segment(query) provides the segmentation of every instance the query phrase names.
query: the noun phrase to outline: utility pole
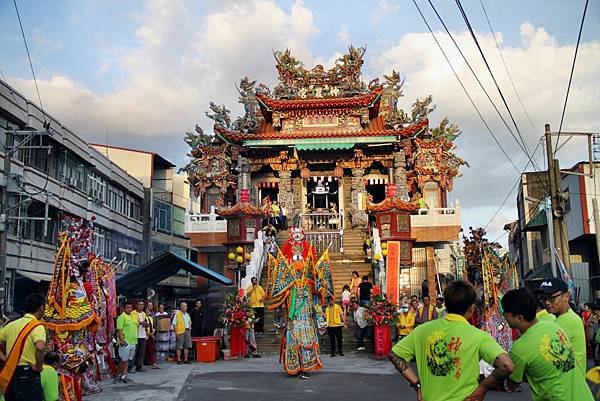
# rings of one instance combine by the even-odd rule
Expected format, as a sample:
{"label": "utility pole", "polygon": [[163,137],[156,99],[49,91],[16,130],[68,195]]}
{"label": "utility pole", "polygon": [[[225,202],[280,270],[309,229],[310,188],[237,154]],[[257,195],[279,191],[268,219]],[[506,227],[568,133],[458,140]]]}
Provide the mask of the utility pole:
{"label": "utility pole", "polygon": [[7,285],[6,281],[7,271],[7,239],[8,221],[6,211],[8,209],[9,197],[9,192],[8,188],[9,184],[12,161],[12,141],[13,137],[10,132],[6,132],[4,152],[3,173],[4,185],[0,187],[0,204],[3,212],[0,215],[0,312],[3,316],[6,312],[5,306],[6,304],[6,289]]}
{"label": "utility pole", "polygon": [[[561,183],[561,176],[558,159],[554,159],[552,147],[552,135],[549,124],[545,124],[545,136],[548,167],[548,179],[550,187],[550,192],[554,246],[561,258],[564,266],[569,274],[571,270],[570,255],[566,223],[564,219],[564,214],[565,210],[564,203],[564,198]],[[555,257],[551,249],[551,258]]]}

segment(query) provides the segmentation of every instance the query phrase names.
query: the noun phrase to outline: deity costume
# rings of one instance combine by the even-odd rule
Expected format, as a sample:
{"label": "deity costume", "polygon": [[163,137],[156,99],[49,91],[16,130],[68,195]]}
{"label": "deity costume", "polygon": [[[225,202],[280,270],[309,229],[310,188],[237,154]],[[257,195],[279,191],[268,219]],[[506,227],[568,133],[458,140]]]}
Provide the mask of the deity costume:
{"label": "deity costume", "polygon": [[59,370],[61,384],[59,387],[61,400],[81,400],[82,390],[87,393],[100,391],[94,383],[100,379],[98,348],[107,349],[112,328],[114,298],[111,300],[110,288],[114,287],[114,272],[110,265],[105,264],[103,260],[91,251],[91,243],[94,231],[91,222],[72,217],[63,217],[62,222],[65,226],[65,230],[59,233],[59,249],[57,253],[52,280],[49,288],[44,314],[45,325],[48,330],[49,347],[65,355],[66,360]]}
{"label": "deity costume", "polygon": [[282,340],[280,359],[283,363],[285,371],[290,375],[303,374],[310,371],[321,369],[323,365],[319,358],[318,331],[324,331],[326,325],[321,306],[325,297],[334,294],[333,283],[327,249],[316,262],[316,254],[310,243],[305,240],[303,232],[299,229],[292,229],[288,240],[278,252],[276,258],[269,254],[267,291],[269,298],[269,309],[273,310],[283,305],[286,312],[286,327]]}

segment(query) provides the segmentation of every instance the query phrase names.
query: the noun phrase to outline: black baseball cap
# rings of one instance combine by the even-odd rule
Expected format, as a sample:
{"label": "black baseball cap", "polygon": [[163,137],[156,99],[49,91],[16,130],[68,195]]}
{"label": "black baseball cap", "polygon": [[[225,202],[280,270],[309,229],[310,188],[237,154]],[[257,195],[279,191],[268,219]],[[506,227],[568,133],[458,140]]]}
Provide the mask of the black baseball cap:
{"label": "black baseball cap", "polygon": [[539,294],[545,294],[550,295],[555,293],[559,291],[562,292],[568,292],[569,290],[568,286],[566,282],[558,278],[551,278],[543,280],[539,287],[539,288],[534,291],[534,293]]}

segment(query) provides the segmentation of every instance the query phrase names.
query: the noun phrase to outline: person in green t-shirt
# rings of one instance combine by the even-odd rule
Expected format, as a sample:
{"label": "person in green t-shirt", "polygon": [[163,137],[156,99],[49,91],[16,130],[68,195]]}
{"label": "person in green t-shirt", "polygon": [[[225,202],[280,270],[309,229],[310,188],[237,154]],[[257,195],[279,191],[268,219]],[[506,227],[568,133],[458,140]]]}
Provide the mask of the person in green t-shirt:
{"label": "person in green t-shirt", "polygon": [[[389,359],[416,391],[418,399],[441,401],[472,400],[482,400],[488,390],[500,386],[512,372],[513,366],[509,356],[490,335],[470,325],[468,321],[474,312],[476,292],[471,284],[463,280],[451,282],[444,291],[447,314],[444,318],[431,321],[419,326],[394,346],[389,355]],[[496,368],[491,375],[478,384],[480,358]],[[414,359],[416,360],[418,376],[407,364]]]}
{"label": "person in green t-shirt", "polygon": [[59,385],[58,374],[56,370],[60,365],[60,355],[54,351],[50,351],[45,354],[43,369],[40,375],[40,379],[45,401],[59,401]]}
{"label": "person in green t-shirt", "polygon": [[514,370],[509,379],[509,387],[515,387],[526,378],[530,386],[533,401],[593,401],[593,396],[584,378],[580,373],[576,361],[574,350],[565,331],[555,323],[550,321],[537,321],[536,316],[536,306],[537,302],[533,295],[526,289],[517,289],[506,292],[501,301],[505,317],[510,327],[518,329],[522,334],[520,338],[514,342],[510,354],[514,364]]}
{"label": "person in green t-shirt", "polygon": [[568,284],[559,278],[551,278],[543,281],[535,292],[539,300],[543,302],[548,312],[556,315],[556,322],[564,331],[567,335],[575,353],[577,363],[583,376],[585,376],[587,365],[586,348],[585,331],[582,319],[571,309],[569,301],[570,299]]}
{"label": "person in green t-shirt", "polygon": [[124,306],[124,311],[117,319],[116,325],[118,336],[118,342],[119,348],[118,353],[120,360],[117,374],[114,379],[115,383],[121,382],[126,383],[131,380],[127,379],[128,362],[134,359],[138,340],[138,327],[139,323],[131,314],[133,307],[131,303],[127,302]]}

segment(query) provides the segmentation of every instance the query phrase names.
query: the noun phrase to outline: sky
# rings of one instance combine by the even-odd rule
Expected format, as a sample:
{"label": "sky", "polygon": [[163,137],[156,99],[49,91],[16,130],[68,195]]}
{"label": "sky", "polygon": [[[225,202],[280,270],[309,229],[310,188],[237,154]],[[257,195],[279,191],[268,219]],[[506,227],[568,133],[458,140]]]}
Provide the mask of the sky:
{"label": "sky", "polygon": [[[429,119],[433,127],[446,115],[463,130],[454,152],[468,162],[448,199],[453,203],[461,203],[463,227],[488,226],[489,239],[507,243],[503,225],[516,219],[515,193],[508,195],[519,178],[519,171],[532,169],[528,159],[494,109],[445,32],[427,0],[416,1],[477,107],[509,157],[504,155],[473,108],[421,18],[412,0],[340,1],[192,0],[128,0],[47,1],[17,0],[45,110],[88,141],[155,151],[182,167],[186,163],[188,147],[181,138],[197,124],[209,132],[212,121],[205,116],[209,101],[229,106],[234,116],[241,113],[235,86],[244,75],[273,87],[278,77],[272,51],[288,48],[309,68],[319,63],[327,67],[351,45],[368,47],[362,72],[365,82],[396,70],[406,79],[400,104],[407,111],[415,100],[431,94],[437,107]],[[538,146],[546,122],[558,129],[585,0],[540,0],[518,1],[463,0],[463,5],[529,151],[535,150],[536,166],[544,170],[544,146]],[[562,131],[600,131],[600,2],[589,2]],[[0,1],[0,55],[0,77],[32,100],[37,97],[13,1]],[[431,0],[512,132],[517,133],[468,31],[455,2]],[[557,155],[563,168],[586,158],[586,143],[579,139],[570,141]],[[500,54],[483,12],[483,3],[499,44]]]}

